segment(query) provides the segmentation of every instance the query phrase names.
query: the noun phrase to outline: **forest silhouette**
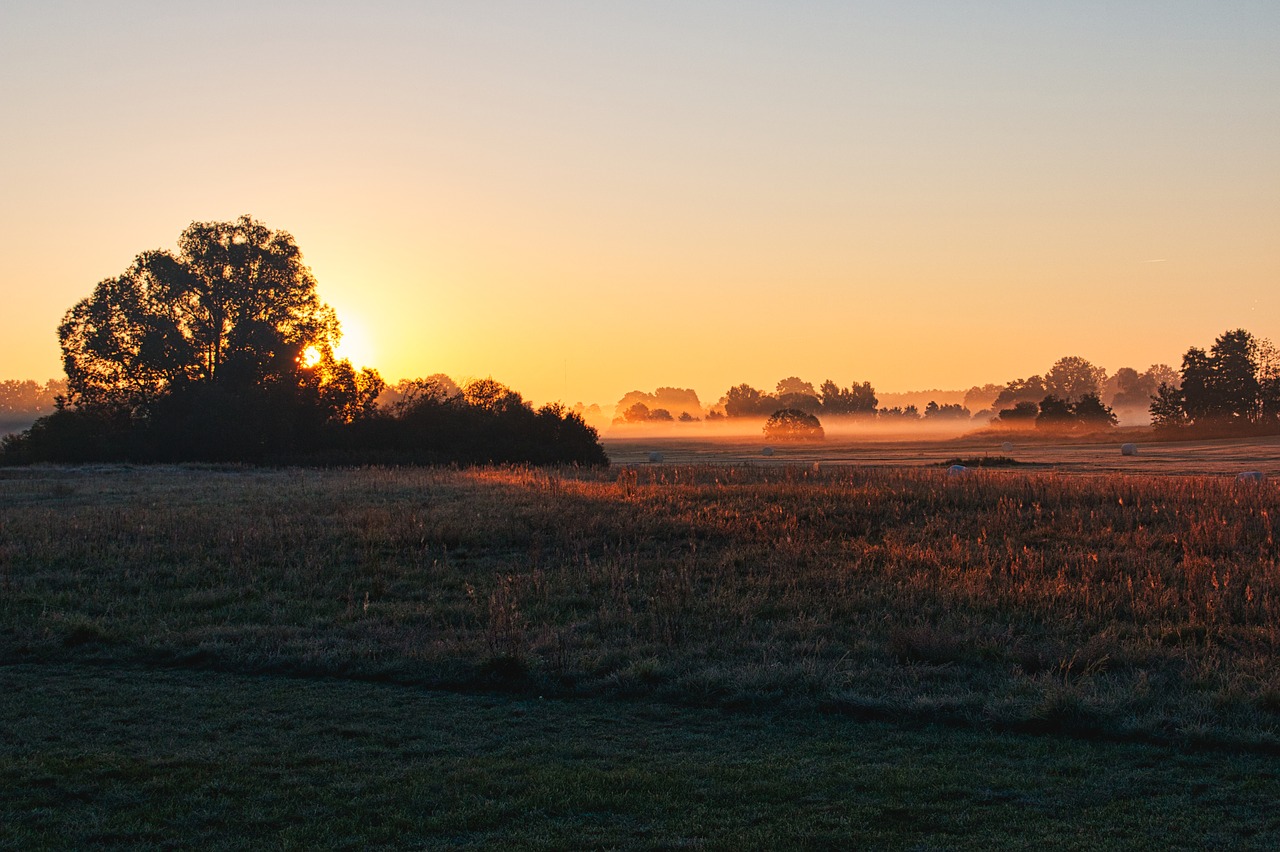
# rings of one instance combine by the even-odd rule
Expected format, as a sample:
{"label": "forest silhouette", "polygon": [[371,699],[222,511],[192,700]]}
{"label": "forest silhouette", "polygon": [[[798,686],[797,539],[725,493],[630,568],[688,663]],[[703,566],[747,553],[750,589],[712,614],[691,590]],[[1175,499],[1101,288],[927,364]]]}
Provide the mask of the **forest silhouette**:
{"label": "forest silhouette", "polygon": [[[794,422],[795,414],[857,424],[906,425],[952,423],[1002,431],[1091,432],[1110,430],[1123,418],[1151,426],[1157,435],[1254,435],[1280,432],[1280,354],[1271,342],[1240,328],[1222,333],[1208,351],[1192,346],[1183,357],[1181,370],[1155,363],[1142,372],[1126,366],[1111,374],[1078,355],[1060,358],[1044,373],[960,391],[937,392],[939,396],[963,397],[963,401],[881,406],[875,388],[867,381],[842,387],[830,378],[818,386],[793,375],[778,381],[773,393],[742,383],[729,388],[716,404],[703,409],[694,390],[662,386],[652,394],[632,390],[618,402],[614,425],[628,426],[750,419],[766,421],[766,437],[777,433],[767,422],[787,412],[781,422]],[[933,391],[914,395],[927,398]]]}

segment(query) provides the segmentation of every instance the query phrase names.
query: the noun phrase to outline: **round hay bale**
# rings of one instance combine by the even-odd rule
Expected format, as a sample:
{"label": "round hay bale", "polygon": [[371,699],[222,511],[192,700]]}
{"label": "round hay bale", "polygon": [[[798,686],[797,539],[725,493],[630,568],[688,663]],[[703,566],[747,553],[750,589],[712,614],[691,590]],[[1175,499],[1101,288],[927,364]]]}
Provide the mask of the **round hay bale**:
{"label": "round hay bale", "polygon": [[766,457],[774,455],[774,449],[770,446],[766,446],[761,450],[761,454]]}
{"label": "round hay bale", "polygon": [[1002,443],[1001,448],[1002,452],[1007,453],[1011,453],[1014,449],[1014,445],[1010,442],[1007,441]]}
{"label": "round hay bale", "polygon": [[960,464],[953,464],[948,469],[946,474],[950,477],[960,477],[970,475],[970,469],[964,465]]}
{"label": "round hay bale", "polygon": [[1137,445],[1133,443],[1126,443],[1121,445],[1121,454],[1125,456],[1136,456],[1138,453]]}
{"label": "round hay bale", "polygon": [[1252,471],[1247,471],[1237,474],[1236,479],[1237,483],[1251,485],[1256,484],[1260,485],[1266,482],[1266,475],[1260,471],[1254,470]]}
{"label": "round hay bale", "polygon": [[660,463],[664,461],[664,457],[663,453],[655,451],[648,452],[648,461],[652,463]]}

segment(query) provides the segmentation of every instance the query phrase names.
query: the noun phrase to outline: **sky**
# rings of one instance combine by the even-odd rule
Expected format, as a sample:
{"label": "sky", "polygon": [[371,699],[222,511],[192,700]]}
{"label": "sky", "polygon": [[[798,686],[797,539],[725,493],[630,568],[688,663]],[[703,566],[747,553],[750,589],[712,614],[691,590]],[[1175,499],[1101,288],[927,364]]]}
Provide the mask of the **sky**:
{"label": "sky", "polygon": [[0,22],[0,379],[60,376],[56,327],[65,311],[146,249],[172,248],[188,223],[251,216],[293,235],[347,332],[346,355],[392,379],[436,374],[501,380],[534,401],[613,403],[629,390],[692,386],[707,404],[741,381],[769,390],[782,377],[871,383],[880,391],[965,387],[1042,373],[1062,355],[1079,355],[1110,370],[1169,362],[1234,327],[1280,341],[1280,3],[1264,2],[615,2],[86,2],[5,0]]}

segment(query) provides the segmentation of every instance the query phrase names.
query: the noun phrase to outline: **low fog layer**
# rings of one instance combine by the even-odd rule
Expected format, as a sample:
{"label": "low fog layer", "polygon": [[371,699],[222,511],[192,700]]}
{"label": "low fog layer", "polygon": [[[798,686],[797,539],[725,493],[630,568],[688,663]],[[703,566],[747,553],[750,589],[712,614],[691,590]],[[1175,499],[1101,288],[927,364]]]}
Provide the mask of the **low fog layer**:
{"label": "low fog layer", "polygon": [[828,378],[819,385],[797,376],[782,378],[771,391],[741,384],[729,388],[715,403],[704,403],[694,389],[674,387],[629,391],[613,407],[577,405],[576,411],[605,435],[742,436],[761,433],[766,419],[785,410],[817,418],[826,433],[876,440],[888,437],[951,437],[986,428],[1073,430],[1079,431],[1122,426],[1149,426],[1159,388],[1179,389],[1182,376],[1167,365],[1157,364],[1142,372],[1126,366],[1112,374],[1076,355],[1059,359],[1044,374],[952,390],[940,389],[880,393],[867,381],[842,386]]}
{"label": "low fog layer", "polygon": [[[685,423],[611,423],[601,431],[602,438],[616,440],[640,440],[646,438],[667,438],[701,440],[758,440],[763,445],[770,442],[765,438],[764,428],[768,417],[741,417]],[[820,420],[827,440],[844,439],[888,442],[926,438],[941,440],[958,437],[982,427],[967,420],[918,421],[906,422],[888,420],[827,417]]]}

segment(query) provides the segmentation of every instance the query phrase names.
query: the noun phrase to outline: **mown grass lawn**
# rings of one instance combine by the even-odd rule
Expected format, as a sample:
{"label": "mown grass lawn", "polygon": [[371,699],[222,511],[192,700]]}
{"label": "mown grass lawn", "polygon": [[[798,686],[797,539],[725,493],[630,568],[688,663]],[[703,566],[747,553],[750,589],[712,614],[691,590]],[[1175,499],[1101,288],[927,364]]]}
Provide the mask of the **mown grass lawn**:
{"label": "mown grass lawn", "polygon": [[1265,756],[858,721],[825,715],[719,711],[639,702],[442,693],[404,685],[263,675],[72,665],[19,665],[0,668],[0,846],[17,849],[114,847],[261,848],[585,848],[1268,849],[1280,844],[1280,770]]}

